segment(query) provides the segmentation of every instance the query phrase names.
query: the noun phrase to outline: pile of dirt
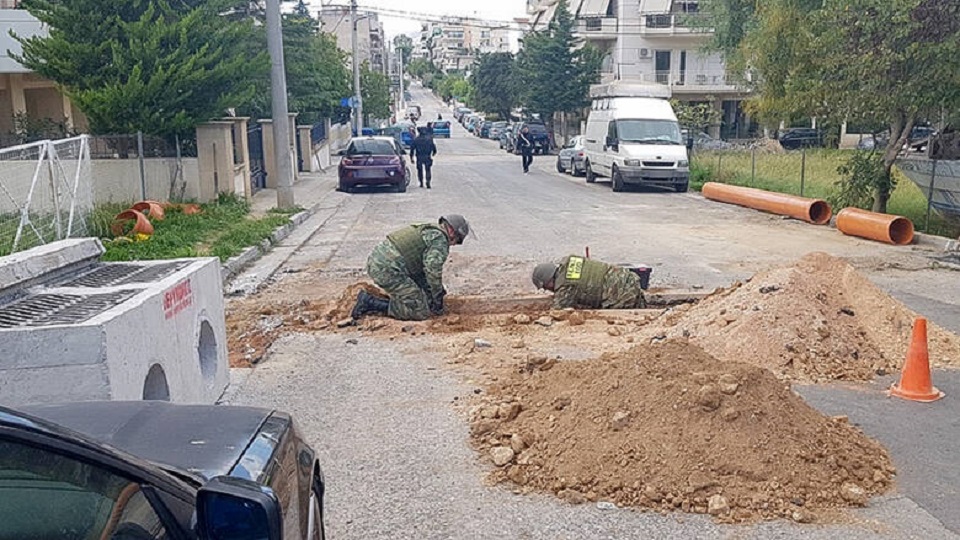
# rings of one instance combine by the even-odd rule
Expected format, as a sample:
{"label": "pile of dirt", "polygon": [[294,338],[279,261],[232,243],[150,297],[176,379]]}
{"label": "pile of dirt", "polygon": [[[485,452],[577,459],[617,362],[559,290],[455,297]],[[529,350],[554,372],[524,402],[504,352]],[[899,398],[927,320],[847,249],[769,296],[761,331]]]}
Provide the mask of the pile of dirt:
{"label": "pile of dirt", "polygon": [[570,502],[605,501],[624,506],[706,513],[729,522],[781,517],[809,523],[838,508],[865,504],[868,498],[889,488],[895,471],[885,449],[840,418],[827,418],[809,406],[767,370],[741,363],[718,361],[688,341],[672,340],[588,361],[547,362],[536,369],[515,374],[488,389],[487,398],[473,412],[471,435],[475,445],[496,467],[491,474],[492,481],[517,483],[524,490],[549,491]]}
{"label": "pile of dirt", "polygon": [[[666,338],[683,337],[689,339],[720,360],[745,362],[768,368],[784,379],[810,381],[839,380],[868,380],[876,374],[895,372],[902,364],[911,336],[913,322],[917,314],[881,290],[845,261],[824,253],[811,253],[795,263],[757,274],[745,283],[737,284],[694,305],[676,308],[646,329],[646,337],[654,341]],[[960,338],[932,323],[929,327],[929,345],[932,363],[948,363],[960,360]]]}

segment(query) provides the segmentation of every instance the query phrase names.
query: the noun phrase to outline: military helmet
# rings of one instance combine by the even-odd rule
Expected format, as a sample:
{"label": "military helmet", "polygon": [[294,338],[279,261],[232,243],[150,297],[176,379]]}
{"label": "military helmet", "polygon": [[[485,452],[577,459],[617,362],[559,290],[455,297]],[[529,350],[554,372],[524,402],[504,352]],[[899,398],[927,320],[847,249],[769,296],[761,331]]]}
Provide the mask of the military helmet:
{"label": "military helmet", "polygon": [[455,234],[455,243],[458,245],[462,244],[464,240],[470,232],[469,224],[463,216],[458,214],[449,214],[440,217],[438,222],[442,225],[445,224],[450,226],[453,230]]}
{"label": "military helmet", "polygon": [[543,263],[537,265],[534,270],[532,276],[532,280],[535,286],[539,289],[544,289],[546,284],[553,280],[560,265],[553,263]]}

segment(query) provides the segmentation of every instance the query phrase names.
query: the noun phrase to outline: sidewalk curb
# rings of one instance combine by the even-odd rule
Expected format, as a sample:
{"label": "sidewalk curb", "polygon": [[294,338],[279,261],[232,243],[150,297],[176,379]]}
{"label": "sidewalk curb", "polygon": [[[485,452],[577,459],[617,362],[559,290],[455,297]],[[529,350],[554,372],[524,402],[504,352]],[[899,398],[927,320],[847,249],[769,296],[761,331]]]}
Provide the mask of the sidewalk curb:
{"label": "sidewalk curb", "polygon": [[252,246],[245,249],[239,254],[222,263],[221,270],[222,283],[225,284],[248,266],[270,251],[272,247],[285,239],[319,209],[320,201],[309,208],[291,216],[288,222],[276,228],[269,238],[264,240],[258,245]]}

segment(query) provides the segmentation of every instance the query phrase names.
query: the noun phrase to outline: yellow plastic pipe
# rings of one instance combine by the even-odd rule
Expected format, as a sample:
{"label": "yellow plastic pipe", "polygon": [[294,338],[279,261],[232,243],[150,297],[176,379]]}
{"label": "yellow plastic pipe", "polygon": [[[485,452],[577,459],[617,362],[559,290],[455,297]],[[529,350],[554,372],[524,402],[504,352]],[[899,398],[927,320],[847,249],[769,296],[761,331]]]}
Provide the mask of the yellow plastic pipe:
{"label": "yellow plastic pipe", "polygon": [[901,216],[877,213],[856,208],[849,207],[841,210],[837,215],[836,228],[846,235],[856,236],[897,245],[905,245],[913,242],[914,228],[910,220]]}
{"label": "yellow plastic pipe", "polygon": [[713,182],[709,182],[703,185],[702,192],[703,196],[709,199],[747,207],[772,213],[787,216],[814,224],[822,225],[828,223],[832,215],[832,210],[826,201],[773,192],[752,188],[735,186]]}

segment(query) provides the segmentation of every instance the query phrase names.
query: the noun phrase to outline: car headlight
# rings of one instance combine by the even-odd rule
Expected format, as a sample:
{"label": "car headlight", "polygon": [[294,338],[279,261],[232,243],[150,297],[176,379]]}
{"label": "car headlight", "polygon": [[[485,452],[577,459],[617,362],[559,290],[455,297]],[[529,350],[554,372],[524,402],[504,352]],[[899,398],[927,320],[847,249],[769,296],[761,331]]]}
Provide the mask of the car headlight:
{"label": "car headlight", "polygon": [[677,166],[680,167],[688,167],[689,165],[689,161],[687,160],[680,160],[677,162]]}
{"label": "car headlight", "polygon": [[627,166],[640,166],[641,164],[640,160],[634,159],[628,159],[623,162]]}

